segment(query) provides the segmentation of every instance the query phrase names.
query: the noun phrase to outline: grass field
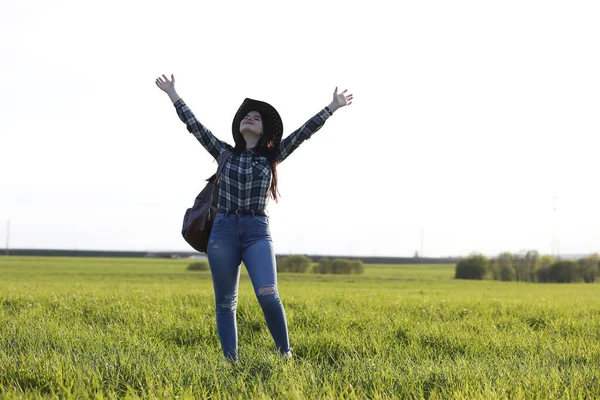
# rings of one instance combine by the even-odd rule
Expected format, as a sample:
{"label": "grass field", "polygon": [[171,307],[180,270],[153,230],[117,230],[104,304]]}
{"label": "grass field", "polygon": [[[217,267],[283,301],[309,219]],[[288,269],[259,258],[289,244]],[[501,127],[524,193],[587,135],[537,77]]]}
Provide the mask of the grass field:
{"label": "grass field", "polygon": [[294,360],[279,360],[246,274],[242,273],[238,309],[240,360],[234,365],[223,360],[215,329],[212,284],[209,272],[186,272],[187,260],[0,257],[0,398],[263,398],[568,398],[600,398],[600,287],[596,284],[541,284],[489,281],[455,281],[453,265],[367,265],[364,276],[279,274],[279,290],[286,309]]}

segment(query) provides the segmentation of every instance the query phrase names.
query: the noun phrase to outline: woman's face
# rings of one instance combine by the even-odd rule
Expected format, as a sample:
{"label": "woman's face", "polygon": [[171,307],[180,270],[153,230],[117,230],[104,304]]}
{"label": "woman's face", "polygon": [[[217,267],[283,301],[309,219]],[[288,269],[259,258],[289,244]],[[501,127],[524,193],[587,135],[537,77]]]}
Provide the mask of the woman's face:
{"label": "woman's face", "polygon": [[262,119],[260,113],[256,111],[250,111],[242,120],[240,124],[240,133],[247,133],[256,135],[260,136],[263,132],[263,128]]}

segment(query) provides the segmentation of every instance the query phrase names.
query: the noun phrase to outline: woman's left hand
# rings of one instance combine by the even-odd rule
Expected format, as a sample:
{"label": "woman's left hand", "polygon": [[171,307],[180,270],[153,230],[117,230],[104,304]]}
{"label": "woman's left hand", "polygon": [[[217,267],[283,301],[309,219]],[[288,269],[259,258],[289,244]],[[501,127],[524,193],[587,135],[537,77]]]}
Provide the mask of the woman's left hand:
{"label": "woman's left hand", "polygon": [[340,108],[344,106],[349,105],[352,103],[353,95],[351,94],[346,94],[347,90],[344,90],[342,93],[338,94],[338,88],[336,87],[333,95],[333,99],[329,107],[331,110],[333,112]]}

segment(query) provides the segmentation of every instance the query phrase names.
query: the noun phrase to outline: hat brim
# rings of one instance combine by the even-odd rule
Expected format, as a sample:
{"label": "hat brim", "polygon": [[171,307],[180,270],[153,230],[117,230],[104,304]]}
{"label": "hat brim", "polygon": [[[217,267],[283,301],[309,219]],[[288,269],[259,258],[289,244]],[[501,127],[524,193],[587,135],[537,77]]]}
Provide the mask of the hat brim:
{"label": "hat brim", "polygon": [[241,105],[235,115],[232,125],[232,132],[235,140],[236,135],[241,135],[240,130],[240,125],[243,118],[251,111],[256,111],[260,113],[263,125],[263,134],[278,144],[281,140],[283,132],[283,124],[280,115],[274,107],[267,103],[262,101],[246,98]]}

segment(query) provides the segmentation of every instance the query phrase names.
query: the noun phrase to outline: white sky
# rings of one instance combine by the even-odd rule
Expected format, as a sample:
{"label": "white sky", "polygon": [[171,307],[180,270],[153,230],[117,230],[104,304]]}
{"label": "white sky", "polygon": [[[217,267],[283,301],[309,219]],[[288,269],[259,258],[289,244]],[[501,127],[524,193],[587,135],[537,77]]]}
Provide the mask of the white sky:
{"label": "white sky", "polygon": [[[355,103],[341,110],[279,167],[281,201],[269,205],[272,233],[277,253],[292,253],[410,256],[421,247],[422,228],[424,256],[464,255],[475,250],[491,255],[530,248],[551,254],[555,218],[562,254],[600,251],[600,190],[598,184],[600,118],[600,3],[593,1],[378,1],[253,1],[241,2],[171,1],[0,0],[0,247],[6,242],[6,221],[10,219],[10,247],[18,248],[149,250],[191,250],[180,236],[182,216],[217,165],[179,120],[168,97],[153,84],[158,75],[175,73],[177,90],[197,116],[218,137],[232,144],[231,119],[245,96],[268,101],[281,112],[286,136],[330,102],[335,85],[354,93]],[[558,212],[552,212],[556,195]]]}

